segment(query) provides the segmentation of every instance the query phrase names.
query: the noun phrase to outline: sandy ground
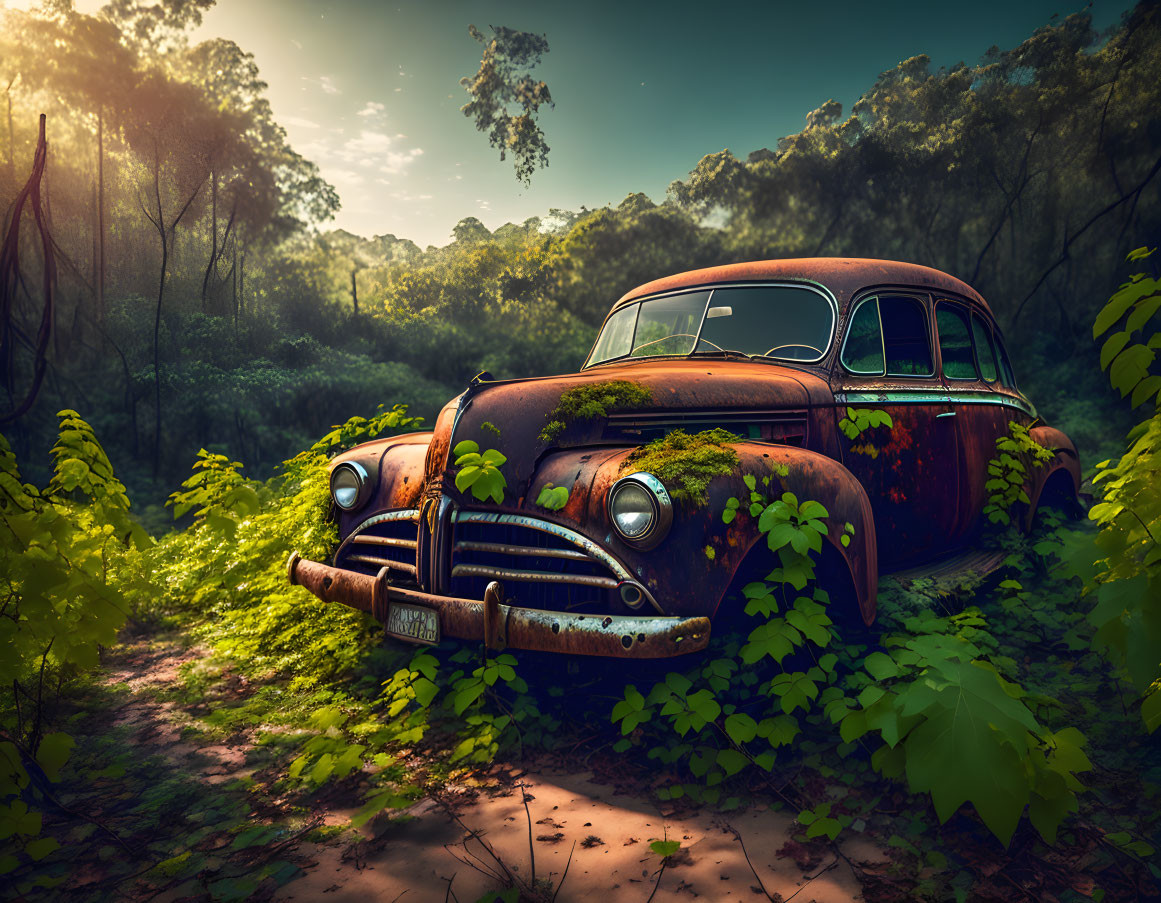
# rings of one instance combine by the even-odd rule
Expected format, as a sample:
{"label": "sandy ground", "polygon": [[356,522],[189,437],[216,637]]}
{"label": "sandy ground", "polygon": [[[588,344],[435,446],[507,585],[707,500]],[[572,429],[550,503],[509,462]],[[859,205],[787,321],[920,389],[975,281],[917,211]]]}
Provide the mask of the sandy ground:
{"label": "sandy ground", "polygon": [[[338,903],[437,903],[444,900],[473,903],[487,891],[503,887],[494,876],[502,870],[477,838],[481,836],[512,873],[531,884],[530,821],[536,877],[560,886],[557,902],[637,903],[699,899],[720,901],[788,901],[828,903],[861,899],[860,886],[850,866],[884,861],[887,853],[856,834],[841,845],[846,860],[819,843],[807,848],[793,842],[794,818],[758,803],[728,814],[710,810],[665,816],[651,797],[618,794],[614,788],[594,782],[592,772],[570,773],[547,768],[504,773],[479,787],[452,789],[442,805],[429,798],[361,828],[362,841],[339,840],[317,843],[300,840],[284,855],[299,865],[303,873],[274,891],[273,900]],[[156,645],[124,651],[112,657],[108,680],[132,691],[115,713],[116,722],[136,726],[138,742],[151,753],[160,753],[182,772],[213,786],[253,773],[246,761],[251,739],[234,737],[232,745],[197,746],[181,738],[179,706],[154,700],[152,694],[176,683],[180,666],[202,652]],[[357,808],[358,796],[353,791],[348,809],[341,799],[317,806],[323,824],[344,824]],[[682,847],[659,876],[661,859],[648,848],[651,840],[680,840]],[[190,898],[167,890],[153,898],[159,903]],[[244,698],[248,688],[235,685],[231,690]],[[521,798],[520,786],[526,788],[528,812]]]}
{"label": "sandy ground", "polygon": [[[761,901],[765,898],[741,848],[743,843],[766,891],[775,899],[791,899],[829,903],[861,899],[858,882],[847,864],[830,852],[813,868],[801,869],[791,856],[777,854],[795,831],[792,817],[759,806],[726,815],[708,812],[664,819],[650,800],[621,795],[581,774],[525,773],[520,778],[530,796],[527,815],[517,788],[490,797],[483,794],[472,804],[456,808],[460,819],[469,829],[480,833],[507,865],[527,879],[530,875],[529,822],[531,815],[536,876],[560,884],[571,853],[572,861],[556,898],[559,903],[644,903],[657,883],[660,858],[649,850],[650,840],[681,840],[682,848],[661,877],[654,901]],[[366,903],[370,901],[421,903],[444,900],[450,880],[455,899],[468,903],[498,884],[462,861],[475,857],[478,864],[496,869],[492,858],[443,809],[426,800],[409,811],[414,818],[400,820],[379,833],[354,860],[335,847],[303,845],[303,851],[319,863],[309,874],[283,887],[274,899],[289,901],[329,900],[335,903]],[[886,856],[872,845],[855,840],[843,845],[844,854],[854,862],[882,860]]]}

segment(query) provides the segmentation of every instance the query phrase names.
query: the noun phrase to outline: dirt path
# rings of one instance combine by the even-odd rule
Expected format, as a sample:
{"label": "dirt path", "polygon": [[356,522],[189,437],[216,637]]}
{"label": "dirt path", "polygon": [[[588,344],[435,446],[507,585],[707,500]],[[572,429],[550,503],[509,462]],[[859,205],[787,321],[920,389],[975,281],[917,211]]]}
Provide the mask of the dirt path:
{"label": "dirt path", "polygon": [[[361,802],[356,788],[328,790],[321,799],[281,797],[273,787],[272,757],[251,727],[210,743],[184,728],[224,703],[241,704],[257,688],[229,672],[208,683],[201,698],[177,700],[182,668],[206,653],[157,640],[123,645],[106,656],[104,683],[113,696],[107,723],[120,732],[125,751],[183,782],[183,816],[201,825],[196,809],[204,803],[223,816],[220,826],[203,825],[185,851],[167,857],[165,845],[135,835],[132,840],[169,864],[160,869],[143,856],[136,876],[114,882],[99,862],[76,862],[66,886],[80,893],[110,888],[96,898],[168,901],[207,899],[408,903],[449,900],[470,903],[499,885],[494,876],[505,867],[529,881],[535,856],[535,877],[562,884],[557,902],[635,903],[685,900],[758,901],[770,899],[826,902],[860,899],[860,885],[849,863],[824,846],[796,844],[794,818],[758,803],[727,814],[709,810],[663,815],[655,799],[623,793],[595,781],[592,772],[547,764],[527,770],[497,768],[477,786],[450,788],[441,805],[429,798],[354,831],[342,828]],[[887,853],[854,834],[841,847],[847,860],[859,867],[885,864]],[[659,876],[661,861],[648,844],[663,839],[681,841],[681,848]],[[175,810],[169,851],[182,850],[186,830]],[[119,830],[131,835],[133,819],[113,808],[104,813]],[[483,837],[505,865],[499,866],[477,838]],[[526,789],[528,810],[521,798],[520,785]]]}

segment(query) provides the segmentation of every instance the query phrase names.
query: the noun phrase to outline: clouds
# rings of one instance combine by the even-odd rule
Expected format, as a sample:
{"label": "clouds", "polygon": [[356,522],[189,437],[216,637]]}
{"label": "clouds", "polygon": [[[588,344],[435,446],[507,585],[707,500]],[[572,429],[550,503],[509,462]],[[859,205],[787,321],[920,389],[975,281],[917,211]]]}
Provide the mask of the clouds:
{"label": "clouds", "polygon": [[299,128],[314,129],[320,128],[319,123],[313,121],[305,118],[293,116],[282,116],[280,119],[282,124]]}
{"label": "clouds", "polygon": [[384,104],[372,101],[368,101],[362,109],[358,111],[356,115],[366,118],[382,116],[385,112],[386,108]]}
{"label": "clouds", "polygon": [[[342,91],[337,85],[334,77],[327,75],[322,75],[316,78],[306,76],[300,76],[301,81],[319,88],[324,93],[328,95],[335,96],[341,95]],[[306,86],[303,86],[303,90],[306,90]]]}

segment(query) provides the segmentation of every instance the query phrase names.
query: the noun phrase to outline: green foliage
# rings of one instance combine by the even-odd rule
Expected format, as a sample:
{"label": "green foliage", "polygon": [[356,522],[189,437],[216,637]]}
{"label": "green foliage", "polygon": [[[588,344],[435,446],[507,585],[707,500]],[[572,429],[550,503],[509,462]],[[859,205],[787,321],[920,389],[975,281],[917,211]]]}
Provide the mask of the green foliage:
{"label": "green foliage", "polygon": [[[748,506],[730,498],[721,518],[729,525],[744,510],[754,518],[777,564],[764,578],[742,586],[745,615],[756,621],[741,644],[728,640],[722,656],[686,674],[670,673],[645,695],[630,685],[610,716],[628,739],[641,730],[676,733],[681,742],[649,749],[649,756],[665,762],[683,762],[698,783],[682,782],[660,792],[666,800],[685,795],[708,803],[722,800],[720,785],[743,772],[771,772],[782,748],[796,742],[849,750],[876,734],[882,743],[869,750],[871,765],[888,778],[905,779],[912,792],[930,794],[941,822],[970,802],[993,835],[1007,845],[1023,813],[1050,844],[1064,818],[1078,807],[1076,794],[1083,789],[1077,775],[1090,769],[1082,734],[1072,726],[1053,732],[1034,713],[1027,693],[998,669],[1012,667],[977,608],[942,618],[930,611],[927,599],[882,640],[883,650],[841,645],[828,611],[829,597],[815,583],[815,560],[829,531],[825,506],[787,492],[768,498],[752,474],[742,477],[750,495]],[[808,838],[834,838],[854,821],[848,811],[834,811],[826,800],[799,813]],[[1019,581],[1009,581],[1004,590],[1020,592]],[[1026,603],[1014,596],[1007,610]]]}
{"label": "green foliage", "polygon": [[[847,407],[846,416],[839,421],[839,430],[853,442],[865,433],[879,427],[885,427],[889,430],[893,428],[893,421],[887,412],[879,409],[855,408]],[[879,448],[868,439],[861,443],[851,445],[851,450],[856,453],[867,455],[873,458],[878,458]]]}
{"label": "green foliage", "polygon": [[[1161,376],[1148,373],[1156,348],[1161,347],[1161,331],[1153,331],[1145,341],[1115,353],[1109,349],[1123,348],[1134,333],[1153,326],[1161,303],[1161,284],[1139,272],[1115,294],[1098,317],[1093,330],[1094,339],[1125,317],[1125,328],[1107,341],[1101,357],[1113,385],[1124,396],[1131,394],[1134,407],[1155,398],[1155,411],[1128,433],[1129,446],[1118,462],[1102,461],[1093,482],[1102,487],[1102,500],[1091,508],[1089,518],[1101,527],[1094,547],[1083,545],[1074,553],[1074,568],[1086,581],[1086,589],[1095,600],[1088,617],[1096,629],[1094,644],[1126,671],[1136,691],[1142,696],[1141,714],[1147,730],[1153,732],[1161,725],[1161,496],[1157,475],[1161,468]],[[1141,248],[1128,255],[1130,260],[1147,260],[1155,251]]]}
{"label": "green foliage", "polygon": [[1041,467],[1053,458],[1053,453],[1038,444],[1029,434],[1029,427],[1014,421],[1009,421],[1009,434],[995,440],[998,454],[989,461],[987,467],[989,478],[984,486],[989,495],[984,511],[990,522],[1007,526],[1012,523],[1012,508],[1018,503],[1026,505],[1031,503],[1027,493],[1028,465]]}
{"label": "green foliage", "polygon": [[579,385],[565,391],[553,409],[547,416],[547,423],[538,436],[543,442],[553,442],[568,426],[577,421],[594,419],[606,417],[610,411],[617,409],[633,409],[648,405],[652,399],[650,390],[636,383],[624,380],[614,380]]}
{"label": "green foliage", "polygon": [[1052,844],[1061,821],[1077,808],[1076,793],[1083,788],[1075,774],[1092,768],[1083,751],[1084,737],[1073,727],[1053,733],[1041,726],[1023,700],[1026,692],[1003,678],[992,663],[983,658],[987,624],[976,609],[942,619],[927,611],[905,620],[905,631],[885,637],[886,653],[874,652],[863,661],[866,677],[854,676],[848,687],[858,692],[858,707],[844,715],[839,725],[844,742],[855,741],[870,731],[878,732],[885,744],[874,753],[872,764],[889,777],[905,776],[912,792],[930,792],[940,822],[945,821],[965,803],[970,801],[992,833],[1007,845],[1026,806],[1033,825]]}
{"label": "green foliage", "polygon": [[196,509],[192,527],[163,537],[154,554],[157,570],[178,603],[178,612],[185,617],[207,619],[200,629],[220,653],[249,662],[253,668],[293,672],[295,685],[315,686],[350,668],[373,640],[376,631],[353,611],[328,611],[305,590],[287,584],[284,565],[292,550],[320,560],[328,556],[336,540],[335,525],[327,518],[331,504],[327,470],[328,456],[394,429],[405,429],[421,422],[407,414],[406,406],[398,405],[369,418],[354,418],[333,429],[309,448],[284,463],[282,474],[260,485],[243,479],[235,463],[219,455],[200,454],[193,475],[173,497],[174,507]]}
{"label": "green foliage", "polygon": [[562,509],[567,505],[569,497],[569,488],[548,483],[541,489],[535,504],[552,511],[557,511]]}
{"label": "green foliage", "polygon": [[[474,77],[461,79],[461,83],[472,99],[460,109],[464,115],[474,120],[477,130],[487,133],[490,145],[499,150],[501,162],[509,152],[513,155],[517,178],[527,185],[536,166],[547,166],[548,146],[535,119],[541,104],[553,105],[547,84],[520,73],[520,69],[534,67],[549,49],[546,37],[501,26],[490,26],[494,36],[489,40],[471,24],[469,34],[484,47],[479,70]],[[519,112],[510,112],[509,107],[515,107]]]}
{"label": "green foliage", "polygon": [[471,440],[463,440],[457,444],[453,450],[456,460],[455,465],[460,468],[455,477],[456,489],[464,493],[470,488],[473,496],[481,502],[490,498],[497,504],[502,504],[506,480],[499,469],[508,459],[496,449],[487,449],[481,453],[478,444]]}
{"label": "green foliage", "polygon": [[737,453],[729,444],[741,441],[738,437],[722,429],[716,429],[690,434],[678,429],[631,452],[621,466],[621,474],[648,472],[659,478],[675,499],[698,507],[707,503],[706,488],[715,476],[732,474],[740,462]]}
{"label": "green foliage", "polygon": [[[1161,280],[1144,272],[1136,272],[1111,298],[1097,316],[1092,329],[1093,339],[1098,338],[1124,318],[1123,329],[1112,334],[1103,344],[1100,359],[1102,371],[1107,369],[1112,386],[1120,392],[1122,398],[1130,396],[1134,408],[1152,399],[1161,405],[1161,374],[1150,374],[1150,368],[1156,357],[1156,349],[1161,348],[1161,332],[1155,332],[1134,343],[1134,336],[1145,331],[1161,308]],[[1157,249],[1139,248],[1127,255],[1129,261],[1147,260]]]}
{"label": "green foliage", "polygon": [[52,450],[55,472],[44,491],[23,482],[8,440],[0,435],[0,564],[5,596],[0,609],[0,838],[11,851],[0,857],[0,873],[12,872],[24,858],[38,861],[59,847],[58,839],[41,835],[42,817],[30,802],[36,789],[58,781],[75,743],[67,733],[47,732],[47,711],[65,681],[97,665],[99,648],[113,644],[130,608],[129,594],[157,592],[140,557],[151,541],[130,516],[128,499],[91,427],[72,410],[60,411],[58,439]]}
{"label": "green foliage", "polygon": [[667,858],[677,853],[681,846],[681,842],[664,839],[650,842],[650,850],[657,855],[663,858]]}
{"label": "green foliage", "polygon": [[[755,500],[752,509],[778,563],[764,579],[745,586],[745,614],[757,621],[743,645],[731,644],[728,653],[687,674],[670,673],[645,695],[630,686],[610,714],[614,723],[619,722],[624,736],[651,722],[675,732],[683,742],[650,748],[649,756],[667,762],[684,761],[697,783],[684,782],[662,790],[662,798],[685,796],[713,804],[721,801],[721,783],[750,768],[768,772],[774,767],[778,749],[791,743],[801,729],[798,712],[811,713],[822,691],[837,679],[837,656],[825,650],[836,638],[826,611],[829,599],[822,589],[807,589],[814,579],[814,563],[810,553],[821,550],[821,536],[827,532],[825,507],[814,501],[800,503],[790,492],[771,500],[757,490],[757,479],[749,475],[744,478]],[[782,667],[796,651],[808,654],[810,665]],[[779,670],[764,681],[758,675],[770,661]]]}

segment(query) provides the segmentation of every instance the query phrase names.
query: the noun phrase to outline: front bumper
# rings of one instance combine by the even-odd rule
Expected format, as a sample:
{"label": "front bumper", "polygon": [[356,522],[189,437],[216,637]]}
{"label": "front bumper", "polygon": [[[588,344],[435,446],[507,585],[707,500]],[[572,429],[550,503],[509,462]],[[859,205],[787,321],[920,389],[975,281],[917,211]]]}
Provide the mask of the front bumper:
{"label": "front bumper", "polygon": [[304,586],[324,602],[337,602],[371,614],[386,624],[392,602],[416,604],[437,610],[441,634],[464,639],[483,640],[490,648],[509,648],[626,658],[665,658],[705,649],[711,636],[709,618],[651,617],[585,615],[501,605],[502,590],[497,582],[490,583],[483,601],[436,595],[392,585],[386,567],[375,577],[301,558],[296,551],[288,560],[288,576],[291,584]]}

